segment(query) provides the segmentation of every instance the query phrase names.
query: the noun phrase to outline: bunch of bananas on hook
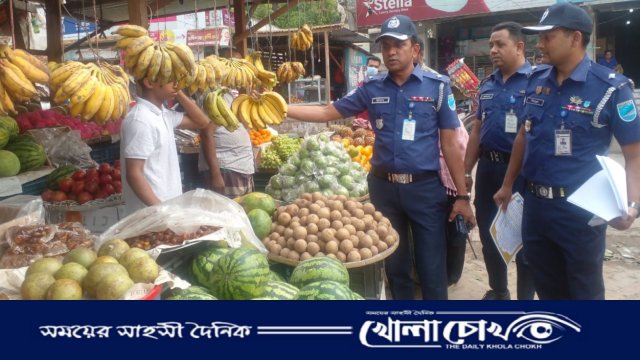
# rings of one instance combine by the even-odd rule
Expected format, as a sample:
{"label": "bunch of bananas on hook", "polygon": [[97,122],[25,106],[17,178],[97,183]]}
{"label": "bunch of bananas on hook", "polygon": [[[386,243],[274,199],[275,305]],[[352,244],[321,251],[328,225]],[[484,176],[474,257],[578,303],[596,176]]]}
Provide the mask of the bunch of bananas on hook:
{"label": "bunch of bananas on hook", "polygon": [[50,77],[48,67],[38,59],[26,51],[18,49],[15,50],[3,43],[0,47],[0,114],[16,114],[16,106],[22,104],[27,104],[33,101],[38,102],[41,95],[36,87],[35,83],[45,84],[49,82]]}
{"label": "bunch of bananas on hook", "polygon": [[305,51],[311,48],[313,43],[313,36],[312,32],[310,28],[307,24],[303,24],[297,32],[292,33],[290,45],[293,48],[300,51]]}
{"label": "bunch of bananas on hook", "polygon": [[272,124],[276,125],[281,123],[286,117],[288,109],[287,104],[279,93],[272,91],[266,91],[257,96],[253,96],[245,94],[239,95],[233,102],[231,106],[232,112],[236,114],[237,118],[249,129],[260,129]]}
{"label": "bunch of bananas on hook", "polygon": [[303,64],[299,62],[286,62],[281,64],[276,73],[277,74],[277,78],[280,83],[290,83],[294,81],[300,77],[305,75],[305,70]]}

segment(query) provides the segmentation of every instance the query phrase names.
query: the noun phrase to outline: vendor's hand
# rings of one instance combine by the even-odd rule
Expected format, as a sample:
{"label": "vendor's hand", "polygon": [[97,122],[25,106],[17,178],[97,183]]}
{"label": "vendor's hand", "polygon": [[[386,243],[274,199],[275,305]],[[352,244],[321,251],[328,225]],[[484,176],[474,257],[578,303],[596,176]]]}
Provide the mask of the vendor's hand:
{"label": "vendor's hand", "polygon": [[629,208],[627,215],[615,218],[608,222],[610,226],[617,230],[626,230],[632,225],[636,218],[638,214],[637,209],[633,208]]}
{"label": "vendor's hand", "polygon": [[512,189],[503,185],[494,195],[493,198],[496,205],[499,208],[503,211],[506,211],[507,208],[512,196]]}
{"label": "vendor's hand", "polygon": [[478,224],[472,210],[470,203],[470,201],[466,200],[459,199],[454,202],[452,210],[449,217],[449,222],[452,222],[458,214],[462,215],[464,219],[465,223],[471,225],[471,227],[474,227]]}

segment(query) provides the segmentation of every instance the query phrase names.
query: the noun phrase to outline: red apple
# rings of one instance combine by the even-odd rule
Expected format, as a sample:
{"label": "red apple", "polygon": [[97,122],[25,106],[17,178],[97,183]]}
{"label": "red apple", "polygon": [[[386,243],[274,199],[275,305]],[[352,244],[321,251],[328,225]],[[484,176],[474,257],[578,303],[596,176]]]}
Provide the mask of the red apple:
{"label": "red apple", "polygon": [[43,192],[41,196],[43,200],[43,201],[47,202],[51,202],[52,200],[52,196],[53,196],[55,192],[51,190],[47,190]]}
{"label": "red apple", "polygon": [[99,190],[95,192],[94,197],[96,199],[103,199],[108,197],[109,196],[105,190],[103,189],[99,189]]}
{"label": "red apple", "polygon": [[71,191],[73,194],[78,195],[83,192],[85,191],[85,182],[83,181],[75,181],[73,184]]}
{"label": "red apple", "polygon": [[120,169],[121,165],[120,160],[115,160],[114,164],[113,166],[118,169]]}
{"label": "red apple", "polygon": [[111,175],[106,174],[102,174],[100,177],[100,181],[99,179],[100,184],[109,184],[111,183],[113,179]]}
{"label": "red apple", "polygon": [[115,167],[112,174],[112,178],[115,180],[120,180],[121,178],[121,173],[120,169],[116,168]]}
{"label": "red apple", "polygon": [[96,182],[85,182],[85,191],[90,193],[92,194],[96,193],[99,189],[99,184]]}
{"label": "red apple", "polygon": [[91,177],[89,176],[95,175],[99,176],[99,173],[97,168],[96,167],[92,167],[88,169],[87,168],[85,175],[87,177]]}
{"label": "red apple", "polygon": [[51,199],[54,202],[59,202],[64,201],[68,199],[67,196],[64,192],[60,191],[56,191],[52,194]]}
{"label": "red apple", "polygon": [[98,170],[102,174],[111,174],[112,170],[112,168],[110,164],[106,163],[101,163]]}
{"label": "red apple", "polygon": [[102,185],[102,190],[103,190],[109,195],[111,195],[115,193],[115,189],[113,185],[111,183],[107,183]]}

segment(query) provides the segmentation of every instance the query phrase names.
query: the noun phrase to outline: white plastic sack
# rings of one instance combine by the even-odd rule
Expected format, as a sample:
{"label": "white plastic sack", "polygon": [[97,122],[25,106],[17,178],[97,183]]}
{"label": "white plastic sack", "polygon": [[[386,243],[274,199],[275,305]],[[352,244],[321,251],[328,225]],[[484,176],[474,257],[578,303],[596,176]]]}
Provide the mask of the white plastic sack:
{"label": "white plastic sack", "polygon": [[[266,253],[266,248],[253,232],[250,222],[242,207],[232,200],[209,190],[196,189],[160,204],[142,209],[124,218],[114,225],[101,235],[96,244],[96,250],[106,241],[114,238],[125,239],[135,237],[153,232],[161,232],[169,229],[178,234],[182,234],[196,231],[201,226],[213,226],[221,228],[220,230],[197,239],[184,241],[188,243],[201,240],[216,241],[226,241],[230,247],[237,248],[244,242],[251,244],[261,252]],[[162,249],[171,248],[171,246],[160,246],[148,251],[153,257],[157,257]]]}

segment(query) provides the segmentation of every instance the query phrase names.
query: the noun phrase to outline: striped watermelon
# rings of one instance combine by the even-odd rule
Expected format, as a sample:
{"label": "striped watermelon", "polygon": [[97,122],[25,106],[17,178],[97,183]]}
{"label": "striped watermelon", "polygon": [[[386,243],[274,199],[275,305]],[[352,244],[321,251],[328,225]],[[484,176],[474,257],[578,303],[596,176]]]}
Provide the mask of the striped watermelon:
{"label": "striped watermelon", "polygon": [[203,286],[207,284],[207,280],[210,274],[215,263],[224,255],[232,249],[228,248],[223,248],[213,247],[197,255],[194,259],[192,263],[192,272],[197,283]]}
{"label": "striped watermelon", "polygon": [[6,129],[10,138],[13,139],[19,134],[19,127],[17,123],[13,118],[6,116],[0,116],[0,128]]}
{"label": "striped watermelon", "polygon": [[298,292],[300,290],[292,285],[285,282],[279,281],[269,281],[266,287],[263,297],[273,298],[279,300],[293,300]]}
{"label": "striped watermelon", "polygon": [[301,289],[305,286],[314,282],[325,280],[333,281],[349,286],[349,274],[346,268],[339,260],[328,257],[322,256],[305,260],[298,264],[293,271],[289,280],[291,284]]}
{"label": "striped watermelon", "polygon": [[59,167],[52,172],[47,176],[47,189],[58,190],[58,184],[60,180],[66,177],[71,177],[73,173],[79,169],[79,168],[73,165],[64,165]]}
{"label": "striped watermelon", "polygon": [[319,281],[309,284],[301,289],[296,296],[295,300],[352,300],[352,296],[353,292],[344,284],[333,281]]}
{"label": "striped watermelon", "polygon": [[270,281],[277,281],[286,282],[282,276],[278,273],[272,270],[270,272]]}
{"label": "striped watermelon", "polygon": [[269,265],[266,256],[261,253],[256,249],[247,247],[242,247],[232,250],[224,255],[214,264],[211,272],[207,280],[206,286],[213,294],[224,300],[246,300],[263,296],[270,277]]}
{"label": "striped watermelon", "polygon": [[189,288],[175,291],[175,294],[165,299],[168,300],[217,300],[217,298],[211,294],[209,292],[206,288],[199,286],[190,286]]}
{"label": "striped watermelon", "polygon": [[21,166],[20,172],[27,171],[44,165],[46,161],[46,154],[42,145],[35,143],[22,142],[16,143],[11,142],[7,145],[5,149],[14,153],[19,158]]}
{"label": "striped watermelon", "polygon": [[0,149],[4,148],[9,142],[10,136],[8,129],[0,128]]}

